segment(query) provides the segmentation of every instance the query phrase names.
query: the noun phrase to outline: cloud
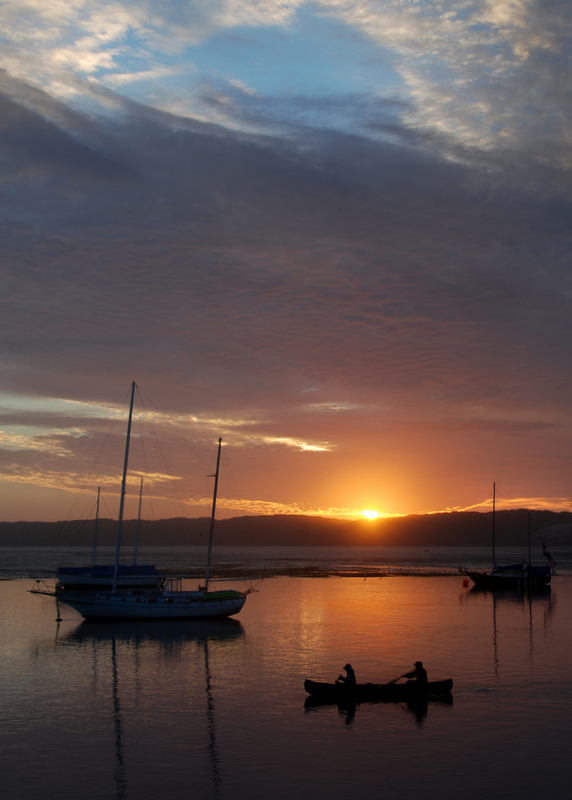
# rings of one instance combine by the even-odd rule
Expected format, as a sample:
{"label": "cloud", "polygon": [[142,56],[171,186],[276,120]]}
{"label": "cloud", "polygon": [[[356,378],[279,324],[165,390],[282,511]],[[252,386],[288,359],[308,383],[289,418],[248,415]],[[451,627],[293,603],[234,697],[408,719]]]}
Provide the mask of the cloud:
{"label": "cloud", "polygon": [[[53,104],[60,125],[8,99],[0,139],[6,170],[2,185],[7,287],[4,327],[12,348],[9,387],[26,388],[21,356],[26,353],[49,373],[51,358],[68,359],[77,369],[85,352],[110,352],[111,358],[105,369],[124,374],[137,353],[146,352],[145,371],[153,374],[169,364],[179,377],[198,371],[221,383],[231,374],[235,395],[249,405],[260,387],[251,374],[273,376],[276,396],[321,385],[350,386],[369,400],[379,383],[407,389],[415,383],[434,388],[471,354],[472,374],[460,369],[451,394],[480,397],[479,376],[502,367],[508,383],[533,367],[541,381],[564,358],[569,284],[567,269],[569,200],[551,192],[550,173],[513,174],[505,169],[501,187],[495,173],[446,162],[430,152],[354,136],[301,130],[295,139],[279,140],[230,133],[222,128],[186,122],[137,105],[123,104],[122,118],[96,120]],[[546,281],[535,252],[552,253],[551,282]],[[535,342],[551,340],[550,356],[541,353]],[[50,330],[51,357],[44,349],[45,331]],[[335,370],[328,360],[336,352]]]}
{"label": "cloud", "polygon": [[[335,0],[291,3],[220,0],[211,3],[97,2],[5,2],[0,13],[5,45],[0,63],[12,75],[66,101],[100,103],[105,98],[100,89],[146,83],[141,99],[169,111],[226,124],[258,125],[258,132],[284,130],[285,124],[324,125],[373,135],[394,128],[439,140],[441,149],[470,148],[490,155],[498,151],[504,160],[515,156],[558,169],[570,169],[571,92],[566,78],[570,70],[570,24],[565,3],[475,0],[461,5],[451,0],[434,0],[428,3],[363,0]],[[284,30],[294,37],[308,33],[301,21],[311,15],[317,20],[329,18],[374,44],[401,77],[400,89],[385,97],[383,91],[357,102],[352,97],[316,99],[266,96],[239,76],[230,74],[225,92],[222,84],[205,92],[205,79],[172,84],[168,78],[189,73],[189,53],[199,44],[236,31]],[[378,106],[394,101],[392,125],[385,128]]]}
{"label": "cloud", "polygon": [[430,3],[354,2],[339,1],[326,4],[328,12],[359,30],[366,36],[398,53],[394,66],[402,75],[412,103],[405,120],[410,127],[439,133],[455,142],[484,150],[517,150],[542,163],[568,169],[570,165],[569,141],[566,131],[570,124],[571,94],[565,77],[570,67],[570,21],[563,3],[544,4],[531,0],[497,2],[478,0],[463,4],[442,0]]}
{"label": "cloud", "polygon": [[[309,92],[266,93],[231,73],[198,81],[186,92],[156,83],[154,105],[110,90],[148,71],[155,81],[181,69],[175,57],[169,65],[157,56],[160,34],[180,54],[193,23],[199,20],[196,36],[237,25],[253,9],[253,25],[296,25],[295,6],[276,3],[163,6],[162,17],[153,4],[73,5],[67,22],[62,4],[3,6],[8,60],[0,77],[0,217],[3,288],[1,317],[3,390],[21,396],[102,403],[101,414],[62,412],[58,419],[29,408],[4,410],[3,476],[52,485],[61,469],[69,486],[88,470],[88,452],[105,433],[109,412],[133,378],[153,396],[164,398],[161,427],[191,428],[203,455],[221,431],[251,465],[262,451],[268,462],[243,500],[271,508],[375,508],[362,486],[384,494],[377,506],[401,510],[409,502],[405,485],[419,485],[417,507],[429,510],[452,505],[439,487],[462,470],[469,487],[497,468],[529,475],[534,496],[563,497],[569,439],[570,358],[570,196],[566,29],[531,3],[485,5],[416,4],[331,3],[305,9],[329,14],[393,51],[408,89],[400,95],[341,91],[316,99]],[[35,9],[51,25],[27,33],[22,20]],[[155,475],[186,475],[181,453],[172,471],[157,467]],[[102,13],[118,13],[110,44]],[[111,72],[97,59],[104,48],[115,64]],[[473,494],[464,486],[457,506],[470,506]],[[183,480],[187,498],[207,496]],[[30,78],[38,62],[44,65],[39,79]],[[182,27],[176,35],[170,32],[181,13]],[[185,113],[168,113],[179,99]],[[112,458],[100,472],[113,474]],[[74,464],[63,470],[61,453]],[[542,464],[542,477],[527,464]],[[533,72],[539,81],[527,90]]]}
{"label": "cloud", "polygon": [[127,0],[110,3],[103,0],[73,0],[69,2],[26,0],[7,0],[0,10],[0,24],[7,47],[0,58],[0,66],[10,71],[13,76],[50,90],[57,96],[67,94],[66,84],[72,84],[74,76],[92,76],[105,81],[108,76],[111,84],[118,82],[118,75],[125,74],[124,66],[147,64],[154,75],[165,58],[180,56],[183,49],[200,42],[217,31],[243,26],[255,27],[288,24],[300,2],[281,3],[267,0],[212,0],[208,3],[171,0],[162,3]]}

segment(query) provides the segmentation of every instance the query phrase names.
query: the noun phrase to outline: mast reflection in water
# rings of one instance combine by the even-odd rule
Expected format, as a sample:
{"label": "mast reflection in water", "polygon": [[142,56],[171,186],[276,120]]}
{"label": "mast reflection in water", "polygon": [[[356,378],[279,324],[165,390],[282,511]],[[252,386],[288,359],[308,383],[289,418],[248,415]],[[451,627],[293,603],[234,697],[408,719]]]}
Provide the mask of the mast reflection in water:
{"label": "mast reflection in water", "polygon": [[127,796],[127,783],[126,779],[122,738],[122,730],[121,713],[118,680],[116,645],[116,640],[114,637],[111,641],[112,692],[114,723],[116,762],[116,768],[114,774],[114,778],[116,786],[116,796],[117,800],[124,800]]}
{"label": "mast reflection in water", "polygon": [[[157,622],[142,623],[132,622],[115,623],[111,622],[96,623],[84,622],[73,631],[58,639],[59,647],[89,647],[92,651],[94,680],[99,682],[99,673],[105,670],[109,662],[111,678],[111,705],[112,709],[115,752],[115,766],[113,773],[115,788],[115,800],[125,800],[129,797],[125,756],[124,733],[121,692],[122,687],[120,670],[124,672],[124,682],[127,687],[132,677],[140,671],[140,659],[145,648],[150,645],[158,645],[167,658],[184,658],[188,644],[194,644],[203,654],[205,701],[204,707],[207,723],[207,745],[211,770],[212,796],[216,798],[220,796],[222,776],[217,740],[214,693],[209,656],[209,647],[224,642],[229,643],[245,634],[239,621],[222,618],[221,620]],[[118,651],[125,651],[127,658],[119,668]],[[193,680],[198,681],[200,676],[194,671]],[[110,662],[104,657],[109,650]],[[161,735],[160,731],[153,735]]]}
{"label": "mast reflection in water", "polygon": [[529,640],[529,662],[533,664],[534,652],[534,623],[533,610],[535,606],[542,611],[541,623],[543,628],[547,627],[550,617],[555,609],[555,602],[550,585],[538,586],[529,586],[499,589],[495,589],[473,586],[467,594],[467,598],[479,598],[490,604],[492,611],[492,620],[494,664],[494,671],[497,682],[499,682],[499,634],[498,623],[499,609],[502,613],[502,607],[506,606],[525,611],[527,615]]}

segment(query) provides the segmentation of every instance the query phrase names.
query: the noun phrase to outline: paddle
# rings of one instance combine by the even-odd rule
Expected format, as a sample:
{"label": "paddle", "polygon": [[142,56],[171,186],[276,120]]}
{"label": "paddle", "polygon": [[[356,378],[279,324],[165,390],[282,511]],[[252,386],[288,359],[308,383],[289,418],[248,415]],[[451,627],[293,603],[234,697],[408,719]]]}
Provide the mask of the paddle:
{"label": "paddle", "polygon": [[404,675],[403,675],[387,683],[387,685],[392,685],[394,684],[402,678],[406,676]]}

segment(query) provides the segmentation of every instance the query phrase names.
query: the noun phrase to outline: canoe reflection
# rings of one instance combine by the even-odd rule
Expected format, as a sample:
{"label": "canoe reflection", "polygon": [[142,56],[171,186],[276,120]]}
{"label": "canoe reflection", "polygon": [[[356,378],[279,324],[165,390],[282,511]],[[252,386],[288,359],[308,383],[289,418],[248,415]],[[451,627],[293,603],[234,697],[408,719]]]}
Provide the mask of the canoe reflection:
{"label": "canoe reflection", "polygon": [[336,706],[340,715],[345,718],[346,724],[352,724],[358,708],[382,704],[398,706],[410,712],[415,718],[418,724],[422,725],[427,717],[429,705],[453,706],[453,697],[450,693],[438,698],[415,698],[407,702],[388,699],[383,699],[358,703],[350,701],[338,701],[310,696],[305,699],[304,708],[306,713],[312,713],[324,707]]}

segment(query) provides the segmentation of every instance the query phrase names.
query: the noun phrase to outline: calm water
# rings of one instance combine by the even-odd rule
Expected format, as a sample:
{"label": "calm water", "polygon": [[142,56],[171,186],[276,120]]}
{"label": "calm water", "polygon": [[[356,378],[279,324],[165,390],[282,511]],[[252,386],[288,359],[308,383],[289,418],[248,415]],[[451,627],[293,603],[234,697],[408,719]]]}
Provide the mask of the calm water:
{"label": "calm water", "polygon": [[[424,571],[457,574],[459,566],[482,568],[490,567],[491,553],[488,547],[461,548],[449,547],[370,547],[215,547],[213,568],[216,574],[253,575],[273,576],[314,574],[319,575],[357,573],[364,576],[382,573],[389,570],[407,573],[420,569]],[[49,547],[0,547],[0,578],[53,577],[59,564],[72,566],[90,564],[92,555],[91,547],[60,548]],[[152,563],[167,571],[191,574],[204,569],[206,548],[190,547],[142,547],[139,552],[138,563]],[[572,576],[572,547],[549,546],[558,563],[558,574]],[[526,548],[499,548],[497,554],[499,563],[511,563],[528,558]],[[98,563],[114,563],[115,548],[101,547],[98,552]],[[534,563],[547,563],[538,547],[532,555]],[[131,553],[127,550],[122,555],[123,563],[132,563]]]}
{"label": "calm water", "polygon": [[[70,609],[56,625],[53,601],[29,595],[30,580],[0,581],[0,771],[3,797],[18,800],[41,796],[61,800],[178,799],[357,798],[533,798],[568,793],[570,777],[569,744],[572,722],[572,682],[570,678],[572,578],[565,574],[554,578],[550,592],[533,596],[477,594],[463,586],[462,577],[396,577],[270,578],[261,583],[235,621],[203,623],[85,623]],[[416,659],[423,660],[432,679],[452,677],[455,682],[453,706],[430,702],[425,717],[401,704],[362,704],[351,713],[332,705],[305,710],[304,677],[332,680],[350,660],[360,681],[391,680],[410,668]],[[320,559],[338,561],[330,551]]]}

